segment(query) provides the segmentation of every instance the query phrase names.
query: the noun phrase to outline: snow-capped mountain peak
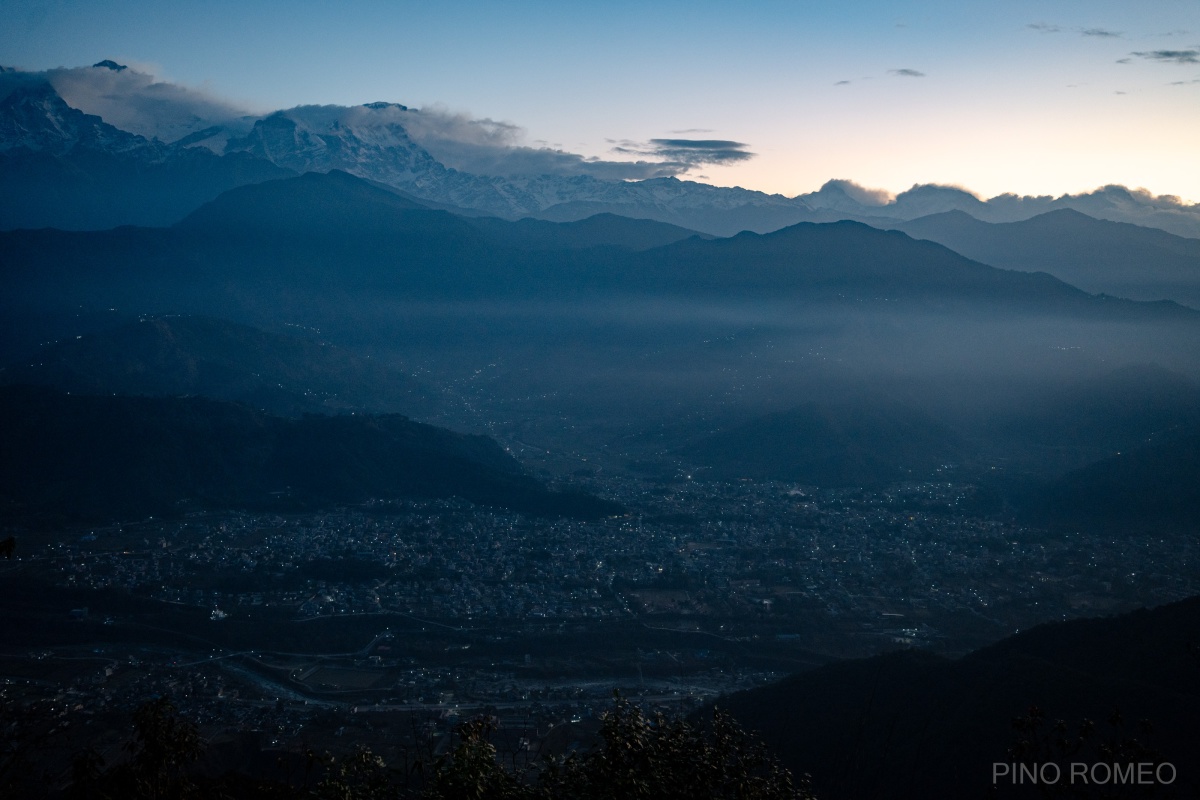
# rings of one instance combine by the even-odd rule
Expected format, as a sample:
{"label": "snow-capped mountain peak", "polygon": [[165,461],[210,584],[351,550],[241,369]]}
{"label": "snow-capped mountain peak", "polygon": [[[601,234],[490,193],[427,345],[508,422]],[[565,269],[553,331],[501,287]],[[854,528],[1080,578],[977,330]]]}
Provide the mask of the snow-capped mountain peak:
{"label": "snow-capped mountain peak", "polygon": [[226,146],[226,153],[246,152],[268,160],[279,166],[300,172],[342,170],[358,176],[400,187],[412,185],[424,172],[446,170],[429,153],[412,141],[396,114],[408,109],[391,103],[356,107],[304,106],[274,113],[257,121],[250,133],[243,137],[230,140]]}
{"label": "snow-capped mountain peak", "polygon": [[162,145],[105,123],[100,117],[86,114],[69,106],[47,82],[31,82],[13,89],[0,103],[0,151],[23,149],[55,155],[60,155],[82,148],[114,154],[140,153],[150,158],[160,158],[163,153]]}
{"label": "snow-capped mountain peak", "polygon": [[[1186,236],[1200,235],[1200,207],[1118,186],[1058,198],[1005,195],[985,200],[957,187],[923,184],[894,196],[843,180],[830,181],[817,192],[793,198],[666,177],[622,181],[618,176],[670,174],[669,170],[588,170],[592,160],[570,153],[523,146],[515,125],[381,101],[355,106],[301,106],[257,117],[197,90],[156,83],[154,77],[107,59],[90,67],[34,73],[0,67],[0,177],[13,195],[6,225],[56,224],[61,218],[73,225],[177,219],[189,210],[183,196],[208,199],[224,188],[290,173],[342,171],[397,188],[426,201],[511,218],[533,216],[567,222],[603,212],[660,220],[721,236],[748,230],[765,232],[803,221],[826,221],[848,217],[906,219],[959,209],[987,222],[1014,221],[1059,208],[1072,208],[1095,217],[1155,226]],[[59,214],[62,203],[45,171],[77,181],[80,197],[91,191],[105,197],[104,203],[78,201],[79,213]],[[119,216],[111,197],[125,186],[155,186],[145,199],[128,190],[136,216]],[[41,210],[34,214],[30,186],[44,194]]]}
{"label": "snow-capped mountain peak", "polygon": [[409,108],[401,104],[383,101],[379,101],[377,102],[363,104],[363,107],[374,110],[381,110],[390,108],[402,111],[409,111]]}

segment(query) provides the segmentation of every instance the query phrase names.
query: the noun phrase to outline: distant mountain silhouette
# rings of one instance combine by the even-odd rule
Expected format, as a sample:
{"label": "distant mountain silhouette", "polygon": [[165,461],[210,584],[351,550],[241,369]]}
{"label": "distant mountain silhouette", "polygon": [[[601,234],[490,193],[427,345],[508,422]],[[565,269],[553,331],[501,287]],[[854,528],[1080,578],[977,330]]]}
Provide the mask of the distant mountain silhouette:
{"label": "distant mountain silhouette", "polygon": [[238,402],[281,416],[344,411],[399,412],[418,417],[434,413],[438,404],[432,392],[411,378],[333,346],[309,340],[274,335],[253,328],[211,318],[178,315],[165,317],[146,317],[142,321],[45,346],[26,362],[0,370],[0,383],[43,385],[78,394],[107,394],[161,396],[196,395]]}
{"label": "distant mountain silhouette", "polygon": [[929,479],[940,464],[960,460],[965,450],[956,433],[923,412],[880,399],[861,399],[842,403],[805,403],[791,410],[765,415],[699,441],[681,450],[683,454],[711,468],[713,476],[732,480],[741,477],[782,480],[827,487],[887,485],[896,481]]}
{"label": "distant mountain silhouette", "polygon": [[515,222],[492,217],[464,217],[419,201],[406,194],[355,177],[341,170],[324,173],[311,172],[299,177],[240,187],[197,209],[177,226],[184,231],[214,231],[261,234],[270,231],[308,239],[318,232],[337,235],[353,229],[391,236],[401,232],[413,236],[434,232],[446,238],[468,236],[486,239],[504,247],[525,250],[569,250],[608,246],[641,251],[696,236],[713,238],[684,228],[654,221],[603,214],[570,223],[558,224],[527,218]]}
{"label": "distant mountain silhouette", "polygon": [[530,374],[585,379],[571,364],[542,360],[548,348],[577,342],[591,353],[625,359],[655,350],[665,334],[704,338],[714,319],[754,318],[763,308],[789,326],[811,318],[858,319],[864,346],[885,349],[894,343],[874,341],[872,315],[880,315],[897,334],[923,336],[931,321],[1003,348],[1008,338],[1054,337],[1028,321],[1108,326],[1106,348],[1124,347],[1133,322],[1175,326],[1137,349],[1135,357],[1172,363],[1181,356],[1158,351],[1200,331],[1200,313],[1167,302],[1145,303],[1089,295],[1044,273],[1003,270],[969,260],[942,246],[853,222],[804,223],[772,233],[708,240],[660,225],[611,217],[559,225],[463,217],[427,208],[347,174],[334,172],[260,183],[231,190],[170,229],[123,228],[105,232],[19,231],[0,233],[0,310],[5,362],[30,358],[39,342],[95,331],[86,321],[114,310],[127,317],[180,313],[215,317],[276,330],[283,321],[319,328],[333,341],[350,347],[382,346],[401,354],[414,352],[408,341],[419,340],[439,363],[487,352],[524,352]]}
{"label": "distant mountain silhouette", "polygon": [[[852,222],[825,224],[802,223],[767,235],[744,233],[730,239],[704,241],[694,236],[646,250],[654,239],[673,239],[684,232],[610,217],[556,230],[539,224],[468,219],[426,208],[342,172],[265,182],[232,190],[190,215],[172,231],[123,230],[97,234],[9,233],[0,237],[7,281],[19,280],[40,299],[53,290],[65,295],[98,293],[96,300],[129,309],[130,302],[98,299],[127,287],[142,293],[155,286],[158,296],[180,294],[192,302],[222,285],[272,286],[292,298],[313,292],[382,292],[402,296],[417,293],[449,298],[502,292],[536,296],[597,291],[730,297],[768,295],[776,298],[933,303],[981,303],[1003,310],[1018,309],[1114,318],[1186,317],[1190,314],[1167,304],[1141,305],[1090,296],[1049,276],[997,269],[970,261],[941,246]],[[584,248],[597,243],[640,252],[630,256]],[[35,284],[53,275],[52,285],[38,291]],[[259,290],[251,303],[269,302]]]}
{"label": "distant mountain silhouette", "polygon": [[1095,528],[1108,528],[1119,532],[1157,533],[1167,529],[1194,533],[1200,525],[1200,424],[1185,431],[1173,431],[1149,443],[1129,449],[1069,473],[1035,490],[1025,502],[1024,515],[1036,523],[1070,527],[1085,525]]}
{"label": "distant mountain silhouette", "polygon": [[[828,800],[851,798],[985,797],[992,789],[992,763],[1013,763],[1006,750],[1020,738],[1011,722],[1037,705],[1050,715],[1042,734],[1053,740],[1054,720],[1066,720],[1072,737],[1085,717],[1096,722],[1095,742],[1073,759],[1090,763],[1105,759],[1098,743],[1135,737],[1177,766],[1179,781],[1173,788],[1185,797],[1200,786],[1200,777],[1190,769],[1200,738],[1193,721],[1200,710],[1197,651],[1200,640],[1200,597],[1108,619],[1091,619],[1042,625],[954,661],[912,650],[833,664],[793,676],[779,683],[724,698],[719,705],[761,736],[790,770],[812,774],[815,794]],[[1125,721],[1119,730],[1105,721],[1117,710]],[[1027,796],[1005,784],[997,796]],[[1144,718],[1153,722],[1149,735],[1136,724]],[[1049,744],[1038,762],[1058,755]]]}
{"label": "distant mountain silhouette", "polygon": [[[408,128],[422,112],[395,103],[377,102],[349,107],[309,105],[274,111],[256,119],[173,119],[169,102],[150,125],[164,140],[148,140],[66,105],[44,74],[8,70],[20,86],[15,103],[0,102],[0,187],[6,189],[0,227],[95,229],[130,224],[169,225],[223,189],[291,174],[340,170],[418,198],[438,208],[515,219],[531,216],[554,221],[573,221],[604,213],[662,222],[725,237],[746,230],[764,233],[801,222],[899,220],[956,210],[996,223],[1019,220],[1066,207],[1095,217],[1158,227],[1184,236],[1200,236],[1200,207],[1112,184],[1080,195],[1025,197],[1008,194],[984,200],[959,187],[921,183],[890,198],[841,180],[829,181],[817,191],[794,197],[670,178],[672,167],[643,164],[646,180],[623,180],[631,173],[612,163],[593,173],[586,160],[576,163],[577,174],[538,173],[514,151],[514,164],[499,152],[493,164],[478,164],[479,174],[449,167],[411,136]],[[102,61],[93,68],[116,69],[111,61]],[[19,100],[34,93],[36,103]]]}
{"label": "distant mountain silhouette", "polygon": [[1066,472],[1145,444],[1178,436],[1200,426],[1200,385],[1180,375],[1154,365],[1133,365],[1030,397],[1015,409],[990,418],[980,437],[1020,464],[1034,465],[1046,476]]}
{"label": "distant mountain silhouette", "polygon": [[556,222],[573,222],[604,214],[674,225],[724,237],[747,231],[765,233],[805,221],[829,221],[828,216],[815,212],[802,202],[791,201],[779,196],[718,187],[670,178],[661,178],[625,185],[625,190],[613,198],[578,199],[556,204],[532,213],[536,218]]}
{"label": "distant mountain silhouette", "polygon": [[[986,402],[963,416],[939,417],[940,399],[919,396],[902,402],[862,385],[836,385],[826,380],[813,384],[814,397],[790,409],[726,423],[716,432],[674,434],[684,442],[673,452],[715,477],[783,480],[828,487],[879,486],[899,481],[941,479],[953,473],[959,481],[978,481],[1018,505],[1040,524],[1056,512],[1063,522],[1093,523],[1108,515],[1122,521],[1138,517],[1179,520],[1191,494],[1178,485],[1194,473],[1177,461],[1178,479],[1155,473],[1144,459],[1142,476],[1126,469],[1127,488],[1110,492],[1112,498],[1144,496],[1128,514],[1117,509],[1118,500],[1096,504],[1112,512],[1087,511],[1086,491],[1106,492],[1121,479],[1099,467],[1118,453],[1154,445],[1165,452],[1200,428],[1200,386],[1186,377],[1154,365],[1132,365],[1090,378],[1056,382],[1041,380],[990,408]],[[1087,475],[1100,481],[1103,473],[1110,484],[1087,484]],[[1161,515],[1152,510],[1153,497],[1161,497]],[[1080,485],[1068,492],[1068,480]]]}
{"label": "distant mountain silhouette", "polygon": [[98,118],[69,107],[47,83],[36,83],[18,88],[0,100],[0,229],[55,227],[70,229],[100,229],[129,224],[164,225],[176,222],[193,209],[232,187],[293,174],[267,161],[243,154],[221,157],[206,149],[177,144],[170,145],[122,131]]}
{"label": "distant mountain silhouette", "polygon": [[1043,271],[1090,292],[1099,292],[1141,300],[1169,299],[1194,307],[1200,307],[1200,239],[1183,238],[1154,228],[1096,219],[1076,211],[1062,208],[1020,222],[984,223],[961,211],[952,211],[890,225],[918,239],[930,239],[979,262],[1009,269]]}
{"label": "distant mountain silhouette", "polygon": [[407,212],[415,210],[433,213],[440,219],[460,219],[445,212],[434,212],[423,204],[338,170],[325,173],[311,172],[298,176],[243,186],[226,192],[189,214],[177,227],[184,231],[267,232],[300,234],[313,229],[335,229],[351,218],[355,220],[355,226],[367,229],[395,224]]}
{"label": "distant mountain silhouette", "polygon": [[473,226],[494,235],[515,246],[532,250],[581,249],[606,246],[641,251],[670,244],[690,238],[711,239],[715,237],[674,225],[647,219],[636,219],[609,213],[599,213],[579,220],[557,223],[528,218],[512,223],[494,218],[477,219],[472,222]]}
{"label": "distant mountain silhouette", "polygon": [[69,395],[34,387],[0,387],[0,502],[8,520],[34,525],[121,519],[176,513],[194,508],[307,509],[362,502],[374,498],[459,498],[537,515],[593,516],[619,512],[621,507],[588,495],[550,492],[529,476],[491,438],[463,435],[411,421],[401,415],[314,417],[290,420],[269,416],[240,405],[199,398],[141,398]]}
{"label": "distant mountain silhouette", "polygon": [[1184,237],[1200,238],[1200,205],[1183,203],[1175,196],[1154,196],[1144,190],[1131,190],[1121,185],[1107,185],[1086,193],[1058,196],[1023,196],[1007,193],[984,200],[959,187],[934,184],[918,184],[890,199],[844,180],[831,180],[818,191],[796,197],[816,213],[836,212],[848,218],[887,228],[906,221],[933,215],[964,213],[976,219],[991,223],[1011,223],[1029,219],[1048,212],[1071,210],[1093,218],[1156,228]]}
{"label": "distant mountain silhouette", "polygon": [[725,296],[769,294],[775,298],[792,297],[799,299],[818,297],[835,302],[902,303],[936,309],[974,303],[1002,312],[1017,310],[1109,318],[1191,317],[1194,313],[1170,303],[1140,304],[1089,295],[1049,275],[998,269],[975,262],[933,242],[917,241],[898,231],[881,231],[858,222],[844,221],[825,224],[802,223],[766,235],[743,233],[731,238],[710,241],[688,240],[643,254],[621,278],[624,284],[683,293]]}

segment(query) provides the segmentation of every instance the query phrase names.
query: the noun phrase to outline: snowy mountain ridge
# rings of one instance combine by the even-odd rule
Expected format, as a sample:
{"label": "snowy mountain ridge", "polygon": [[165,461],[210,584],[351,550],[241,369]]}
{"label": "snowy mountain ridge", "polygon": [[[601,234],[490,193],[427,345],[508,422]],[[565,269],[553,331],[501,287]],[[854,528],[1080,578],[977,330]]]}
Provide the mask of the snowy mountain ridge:
{"label": "snowy mountain ridge", "polygon": [[[286,174],[337,170],[393,187],[426,201],[512,219],[530,216],[567,222],[604,212],[667,222],[718,235],[731,235],[743,230],[766,232],[803,221],[825,222],[848,217],[879,226],[948,211],[962,211],[988,223],[1018,221],[1066,207],[1097,218],[1156,227],[1184,236],[1200,237],[1200,206],[1113,185],[1080,195],[1025,197],[1008,194],[985,200],[955,186],[918,185],[893,197],[843,180],[831,180],[817,191],[791,198],[737,187],[723,187],[671,177],[616,181],[586,174],[536,172],[538,159],[506,166],[503,161],[551,151],[495,145],[497,175],[456,170],[433,155],[409,129],[414,124],[423,130],[437,119],[397,103],[375,102],[357,106],[301,106],[256,117],[236,116],[236,110],[203,99],[219,118],[181,111],[196,99],[177,87],[145,86],[146,76],[106,60],[89,68],[68,71],[76,93],[82,77],[103,81],[107,92],[114,80],[135,80],[144,92],[175,91],[166,117],[137,117],[141,130],[155,134],[148,137],[111,124],[99,116],[71,106],[45,75],[4,69],[0,92],[0,183],[13,189],[36,182],[50,159],[79,161],[80,154],[98,153],[136,170],[184,162],[192,179],[209,169],[222,174],[208,186],[231,186]],[[16,215],[18,225],[92,225],[87,219],[71,223],[24,213]],[[56,164],[47,176],[93,169],[88,163]],[[163,215],[144,215],[118,219],[124,224],[162,224]],[[113,90],[95,103],[121,116]],[[11,221],[0,219],[0,228],[14,227]],[[194,197],[211,199],[207,188]],[[156,136],[179,137],[166,144]],[[113,180],[110,164],[104,180]],[[183,199],[171,205],[184,210]]]}
{"label": "snowy mountain ridge", "polygon": [[412,139],[401,121],[408,108],[397,104],[373,103],[355,107],[305,106],[274,113],[257,121],[249,135],[228,141],[225,152],[246,152],[296,172],[342,170],[359,177],[383,183],[438,203],[484,211],[505,217],[530,216],[564,203],[593,202],[633,206],[654,205],[676,208],[733,208],[748,205],[775,205],[808,209],[805,204],[776,195],[665,178],[634,182],[608,181],[585,175],[537,175],[487,176],[465,173],[445,166]]}
{"label": "snowy mountain ridge", "polygon": [[104,122],[100,117],[87,114],[71,107],[47,84],[34,84],[17,88],[0,101],[0,152],[7,153],[21,149],[60,157],[78,149],[93,150],[111,154],[130,155],[154,162],[161,161],[170,149],[161,143],[119,129]]}

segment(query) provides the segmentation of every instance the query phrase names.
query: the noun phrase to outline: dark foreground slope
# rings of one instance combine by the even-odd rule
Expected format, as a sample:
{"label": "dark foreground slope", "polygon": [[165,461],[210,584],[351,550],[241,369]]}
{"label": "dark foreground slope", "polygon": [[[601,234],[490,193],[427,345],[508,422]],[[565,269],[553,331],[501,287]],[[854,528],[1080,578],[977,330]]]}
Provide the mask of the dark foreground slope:
{"label": "dark foreground slope", "polygon": [[[1028,733],[1014,730],[1013,721],[1039,706],[1050,720],[1040,731],[1048,739],[1053,721],[1063,719],[1072,738],[1085,718],[1096,723],[1094,735],[1078,753],[1059,759],[1050,746],[1032,751],[1029,762],[1059,760],[1066,775],[1068,762],[1113,761],[1098,745],[1134,739],[1151,751],[1133,759],[1170,762],[1178,769],[1177,796],[1191,796],[1200,784],[1195,758],[1200,736],[1193,722],[1200,711],[1200,657],[1200,597],[1117,617],[1045,624],[954,661],[913,650],[834,664],[794,676],[778,684],[730,696],[722,704],[748,727],[758,731],[790,768],[812,774],[816,793],[827,800],[879,798],[990,797],[994,762],[1013,762],[1007,750]],[[1031,797],[1003,780],[994,797]],[[1150,734],[1138,726],[1143,718],[1154,724]],[[1118,711],[1122,724],[1109,720]]]}
{"label": "dark foreground slope", "polygon": [[194,508],[242,508],[303,509],[399,497],[454,498],[540,515],[596,516],[620,511],[616,505],[594,497],[551,492],[530,477],[490,438],[458,434],[412,421],[400,415],[316,417],[289,420],[265,415],[244,406],[198,398],[81,397],[28,386],[0,389],[0,503],[8,520],[47,524],[65,520],[112,520],[176,513]]}

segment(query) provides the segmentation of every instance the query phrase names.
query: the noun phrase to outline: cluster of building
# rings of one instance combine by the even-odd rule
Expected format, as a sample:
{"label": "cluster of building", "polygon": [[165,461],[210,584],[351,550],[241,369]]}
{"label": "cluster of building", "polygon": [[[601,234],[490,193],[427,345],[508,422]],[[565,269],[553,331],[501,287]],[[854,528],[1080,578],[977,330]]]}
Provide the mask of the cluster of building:
{"label": "cluster of building", "polygon": [[975,620],[992,639],[1041,621],[1176,600],[1199,592],[1196,541],[1171,537],[1115,536],[1110,532],[1054,533],[965,513],[972,487],[952,484],[915,484],[882,491],[812,489],[773,483],[688,481],[665,484],[614,478],[590,487],[632,509],[624,516],[594,521],[539,519],[446,501],[382,504],[304,515],[207,514],[92,531],[32,553],[60,585],[97,588],[115,586],[167,601],[210,609],[215,620],[261,608],[281,609],[298,619],[391,612],[457,624],[673,616],[721,622],[768,618],[800,628],[819,616],[851,618],[861,627],[890,632],[893,639],[918,641]]}
{"label": "cluster of building", "polygon": [[767,682],[806,664],[911,645],[957,654],[1041,622],[1165,603],[1200,593],[1200,543],[1194,537],[1131,535],[1086,530],[1052,533],[971,512],[973,487],[951,483],[912,484],[881,490],[823,490],[769,482],[657,481],[587,476],[588,490],[622,502],[628,514],[601,520],[539,519],[454,501],[384,502],[309,514],[202,513],[55,534],[39,542],[23,536],[11,570],[62,588],[119,590],[104,594],[168,602],[178,616],[158,623],[116,610],[65,609],[59,625],[93,625],[130,645],[63,645],[27,653],[6,653],[0,704],[36,721],[26,727],[67,755],[86,745],[115,755],[128,738],[129,712],[148,697],[167,694],[210,740],[235,749],[301,751],[367,742],[405,758],[416,749],[445,750],[458,720],[481,712],[499,717],[514,758],[582,741],[618,685],[644,703],[686,711],[719,694]]}

